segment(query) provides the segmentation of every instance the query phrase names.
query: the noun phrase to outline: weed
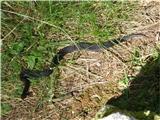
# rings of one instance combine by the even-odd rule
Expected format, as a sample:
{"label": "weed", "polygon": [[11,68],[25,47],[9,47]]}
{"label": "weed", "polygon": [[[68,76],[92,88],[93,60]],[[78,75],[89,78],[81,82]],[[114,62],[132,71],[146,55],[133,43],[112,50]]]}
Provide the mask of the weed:
{"label": "weed", "polygon": [[[8,104],[12,101],[9,100],[19,98],[20,94],[22,90],[22,84],[18,77],[22,67],[33,69],[41,69],[49,65],[51,60],[53,56],[58,50],[58,48],[73,43],[85,40],[91,42],[97,42],[105,41],[109,38],[114,37],[121,33],[120,30],[120,21],[126,20],[130,20],[131,18],[130,14],[132,9],[136,8],[136,3],[119,2],[113,3],[112,1],[104,2],[76,2],[70,1],[66,2],[50,1],[32,1],[28,2],[16,1],[3,1],[1,9],[2,13],[2,37],[3,41],[2,52],[2,95],[2,114],[6,113],[11,109]],[[53,90],[57,83],[56,78],[45,78],[48,80],[41,81],[37,81],[33,82],[33,86],[39,90],[45,92],[46,95],[49,90],[49,94],[52,94],[51,90]],[[68,61],[73,65],[74,61]],[[44,93],[40,93],[41,98],[44,94]],[[49,99],[50,97],[43,96]],[[3,101],[7,102],[5,105]],[[6,94],[7,98],[4,97]]]}
{"label": "weed", "polygon": [[10,104],[6,103],[1,103],[1,108],[2,110],[1,115],[6,115],[12,108]]}

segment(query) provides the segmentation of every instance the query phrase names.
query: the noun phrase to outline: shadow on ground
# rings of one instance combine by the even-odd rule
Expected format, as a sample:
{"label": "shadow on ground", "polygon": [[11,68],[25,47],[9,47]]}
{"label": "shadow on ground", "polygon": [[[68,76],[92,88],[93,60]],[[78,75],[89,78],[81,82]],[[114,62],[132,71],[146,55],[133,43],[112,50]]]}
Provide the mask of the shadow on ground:
{"label": "shadow on ground", "polygon": [[105,104],[109,104],[117,107],[123,110],[134,111],[142,111],[149,110],[152,112],[154,112],[160,114],[160,53],[158,57],[159,58],[153,59],[155,58],[150,58],[147,62],[142,68],[138,75],[136,76],[135,76],[130,85],[130,87],[124,90],[122,95],[117,98],[112,98]]}

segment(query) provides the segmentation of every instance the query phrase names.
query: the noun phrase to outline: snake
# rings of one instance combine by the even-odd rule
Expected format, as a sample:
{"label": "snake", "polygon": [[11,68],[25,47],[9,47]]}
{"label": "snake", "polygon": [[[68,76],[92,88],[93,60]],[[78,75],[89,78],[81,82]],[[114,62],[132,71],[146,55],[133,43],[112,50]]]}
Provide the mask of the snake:
{"label": "snake", "polygon": [[60,62],[64,57],[66,54],[81,50],[84,50],[98,52],[102,51],[102,48],[105,49],[111,48],[112,47],[123,42],[130,40],[135,40],[132,38],[146,36],[142,33],[132,33],[121,37],[119,37],[115,39],[108,40],[106,41],[101,43],[101,45],[99,45],[95,43],[85,42],[81,42],[74,44],[69,45],[61,49],[54,55],[50,64],[48,67],[41,70],[35,70],[27,69],[22,69],[20,73],[20,79],[23,83],[24,87],[21,96],[21,98],[24,99],[28,96],[30,95],[29,89],[31,85],[31,80],[33,77],[35,81],[37,79],[39,78],[46,77],[50,75],[54,72],[56,66],[60,64]]}

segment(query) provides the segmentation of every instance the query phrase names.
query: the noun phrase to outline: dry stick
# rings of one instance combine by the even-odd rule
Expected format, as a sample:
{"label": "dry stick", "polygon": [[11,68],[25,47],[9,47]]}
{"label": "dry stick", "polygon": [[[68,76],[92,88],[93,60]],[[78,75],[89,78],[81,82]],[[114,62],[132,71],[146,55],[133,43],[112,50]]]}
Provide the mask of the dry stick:
{"label": "dry stick", "polygon": [[[102,52],[104,50],[105,51],[106,50],[113,54],[117,59],[118,57],[118,61],[119,59],[126,67],[127,69],[127,64],[126,66],[124,59],[123,61],[123,57],[122,59],[119,54],[113,51],[113,47],[111,52],[110,48],[106,48],[106,49],[102,47],[101,46]],[[133,53],[133,52],[129,50],[127,46],[123,45],[120,41],[117,40],[118,44],[119,44],[123,47],[127,49],[132,55]],[[115,45],[118,45],[116,43],[111,40],[108,40]],[[122,36],[122,38],[123,38],[123,37]],[[106,55],[106,52],[105,53]]]}
{"label": "dry stick", "polygon": [[[122,57],[120,57],[120,56],[116,50],[114,51],[113,47],[111,51],[111,47],[110,49],[108,48],[106,49],[104,49],[114,55],[118,60],[122,62],[123,65],[127,68],[128,68],[128,64],[127,66],[125,59],[124,61]],[[106,52],[103,53],[108,54]],[[117,52],[117,53],[116,54],[116,52]]]}
{"label": "dry stick", "polygon": [[[119,45],[123,47],[127,49],[125,50],[127,50],[131,53],[133,54],[134,53],[130,50],[129,50],[127,46],[123,45],[123,43],[119,42],[121,41],[115,40],[119,43],[118,44]],[[117,45],[116,43],[114,43],[111,39],[110,42],[111,42],[116,45]],[[120,38],[123,39],[123,37]]]}
{"label": "dry stick", "polygon": [[27,53],[37,42],[38,41],[35,42],[29,46],[26,50]]}
{"label": "dry stick", "polygon": [[[117,51],[117,53],[113,51],[115,50],[112,48],[112,52],[110,49],[106,49],[113,54],[121,61],[122,61],[122,64],[123,62],[126,67],[127,65],[125,63],[125,62],[120,56],[118,53]],[[122,42],[121,44],[121,42],[117,40],[118,44],[119,45],[123,47],[123,48],[127,48],[125,49],[127,50],[132,54],[134,53],[130,50],[128,48],[125,44],[124,46]],[[117,44],[110,40],[110,42],[111,42],[116,45],[117,45]],[[123,37],[120,38],[123,39]],[[147,37],[146,35],[145,37]]]}
{"label": "dry stick", "polygon": [[[5,39],[17,28],[26,18],[23,18],[11,31],[1,40],[3,41]],[[11,60],[10,62],[12,62],[16,57],[15,55]]]}
{"label": "dry stick", "polygon": [[141,26],[136,29],[131,31],[131,33],[135,33],[137,31],[141,31],[146,30],[152,27],[160,25],[160,19],[158,22],[144,26]]}
{"label": "dry stick", "polygon": [[156,38],[155,46],[157,51],[160,52],[160,42],[159,44],[160,38],[160,30],[159,30],[156,35],[156,36],[155,40]]}
{"label": "dry stick", "polygon": [[[117,41],[119,46],[123,46],[122,47],[127,49],[125,50],[128,50],[131,54],[135,54],[129,49],[128,48],[128,47],[121,42],[117,40],[115,41]],[[110,42],[111,42],[116,45],[117,45],[116,43],[114,43],[111,39]],[[124,36],[123,36],[119,39],[122,40]],[[148,37],[149,36],[143,35],[144,37]],[[135,33],[136,32],[133,32],[129,34]]]}
{"label": "dry stick", "polygon": [[[123,61],[123,58],[119,57],[121,56],[115,52],[110,50],[110,48],[108,48],[100,47],[98,44],[99,48],[103,51],[107,51],[106,50],[113,54],[117,59],[118,57],[118,61],[119,59],[127,68],[127,64],[126,66],[124,59]],[[112,41],[112,40],[108,40],[111,42],[115,45],[118,45]],[[121,43],[119,42],[118,40],[119,44]],[[105,54],[107,53],[105,52],[104,52]],[[113,51],[113,48],[112,49]],[[130,52],[130,51],[129,50],[129,52]]]}
{"label": "dry stick", "polygon": [[73,88],[69,91],[63,94],[63,96],[61,96],[52,100],[52,102],[57,102],[62,101],[68,99],[69,99],[73,96],[72,93],[76,91],[79,91],[80,92],[87,89],[88,88],[95,85],[100,84],[104,85],[105,84],[109,82],[105,80],[102,81],[95,82],[91,82],[88,84],[82,84],[81,86],[75,87],[71,87]]}
{"label": "dry stick", "polygon": [[26,19],[24,18],[11,30],[3,39],[0,40],[3,40],[7,38],[19,25]]}
{"label": "dry stick", "polygon": [[59,27],[55,25],[42,20],[37,19],[33,17],[26,15],[15,12],[2,9],[0,9],[1,11],[13,14],[26,18],[28,18],[28,19],[37,21],[47,25],[51,26],[60,30],[64,33],[65,33],[65,34],[77,48],[80,52],[80,50],[79,47],[77,45],[72,39],[66,31],[60,27]]}
{"label": "dry stick", "polygon": [[[68,65],[66,66],[74,70],[75,70],[79,73],[82,73],[80,72],[85,73],[86,73],[86,70],[82,68],[78,69],[75,67],[73,67]],[[102,78],[102,76],[97,75],[88,71],[89,75],[91,75],[97,78]]]}

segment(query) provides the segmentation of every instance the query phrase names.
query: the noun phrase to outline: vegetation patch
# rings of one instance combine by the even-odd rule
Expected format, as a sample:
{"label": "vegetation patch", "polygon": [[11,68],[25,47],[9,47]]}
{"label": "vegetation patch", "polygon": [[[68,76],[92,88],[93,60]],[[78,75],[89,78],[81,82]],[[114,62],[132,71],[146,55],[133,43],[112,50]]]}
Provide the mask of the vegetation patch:
{"label": "vegetation patch", "polygon": [[[88,66],[84,65],[85,62],[78,63],[77,60],[81,55],[80,59],[83,61],[95,60],[87,56],[96,57],[101,56],[101,54],[96,54],[81,52],[83,53],[74,53],[73,55],[69,55],[71,59],[62,62],[56,69],[53,75],[47,78],[43,78],[38,80],[33,80],[32,87],[33,96],[32,96],[26,100],[30,102],[21,101],[20,97],[23,87],[22,83],[19,78],[19,73],[23,68],[36,69],[41,69],[49,66],[53,56],[56,54],[59,49],[70,44],[74,44],[82,41],[100,44],[109,39],[114,38],[127,33],[124,29],[123,23],[132,21],[135,13],[139,6],[138,2],[110,1],[103,2],[71,1],[66,2],[54,1],[1,1],[1,23],[2,39],[3,45],[1,46],[2,56],[2,72],[1,76],[2,82],[2,97],[1,101],[2,111],[2,116],[5,118],[16,119],[20,118],[28,119],[32,118],[39,119],[50,119],[44,117],[49,116],[53,119],[67,118],[71,119],[76,116],[83,118],[89,119],[93,117],[105,100],[110,98],[114,95],[117,96],[120,94],[116,85],[111,82],[107,87],[108,89],[104,86],[95,85],[96,87],[88,89],[80,94],[75,92],[71,93],[67,93],[67,87],[62,88],[59,86],[68,86],[74,89],[74,81],[77,77],[77,83],[89,82],[86,78],[90,79],[101,77],[99,70],[99,63],[91,64],[92,68],[86,72]],[[132,65],[136,67],[143,64],[140,53],[141,49],[136,48],[133,52],[132,57]],[[126,71],[124,78],[120,76],[117,78],[124,87],[125,85],[125,89],[129,87],[132,79]],[[66,93],[74,99],[73,104],[69,103],[71,100],[64,96]],[[159,53],[155,52],[154,60],[157,60]],[[116,58],[108,56],[111,60]],[[80,100],[84,100],[82,106]],[[109,79],[107,77],[102,75],[105,79]],[[73,81],[67,83],[68,79]],[[17,112],[16,116],[14,116],[14,112]],[[65,107],[66,104],[71,106]],[[114,86],[114,90],[110,89]],[[118,71],[125,73],[121,68],[122,71]],[[67,69],[70,72],[67,74]],[[58,91],[61,89],[62,93]],[[74,77],[70,76],[74,74]],[[85,87],[85,84],[81,86]],[[59,103],[52,101],[58,101]],[[62,112],[66,111],[65,114]],[[84,56],[81,54],[84,53]]]}

